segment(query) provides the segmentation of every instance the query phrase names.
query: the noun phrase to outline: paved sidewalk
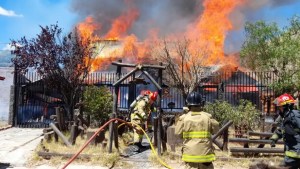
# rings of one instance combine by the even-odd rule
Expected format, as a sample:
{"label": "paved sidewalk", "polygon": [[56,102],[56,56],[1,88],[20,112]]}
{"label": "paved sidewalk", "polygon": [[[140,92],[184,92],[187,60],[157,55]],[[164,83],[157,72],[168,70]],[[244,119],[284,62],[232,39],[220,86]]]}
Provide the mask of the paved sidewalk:
{"label": "paved sidewalk", "polygon": [[17,128],[7,128],[9,129],[1,130],[0,133],[0,167],[3,166],[13,166],[20,167],[25,166],[27,159],[29,158],[33,151],[39,143],[42,137],[42,129],[37,129]]}

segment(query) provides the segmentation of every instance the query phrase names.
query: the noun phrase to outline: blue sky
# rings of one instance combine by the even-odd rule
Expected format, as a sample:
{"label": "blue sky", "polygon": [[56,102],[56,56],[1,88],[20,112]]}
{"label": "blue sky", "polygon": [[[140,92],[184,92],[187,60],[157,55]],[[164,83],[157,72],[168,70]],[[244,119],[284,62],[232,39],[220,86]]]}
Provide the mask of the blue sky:
{"label": "blue sky", "polygon": [[40,32],[39,25],[45,26],[46,25],[57,23],[68,31],[73,25],[76,21],[76,15],[70,11],[70,0],[9,0],[0,0],[0,10],[1,12],[1,8],[7,11],[12,11],[6,15],[0,12],[0,24],[1,24],[0,41],[1,43],[5,43],[10,42],[10,39],[18,39],[23,36],[29,37],[33,37]]}
{"label": "blue sky", "polygon": [[57,23],[58,22],[59,26],[63,28],[67,33],[76,22],[76,14],[72,13],[70,9],[70,0],[0,0],[0,58],[0,67],[2,62],[10,62],[9,53],[7,43],[9,43],[11,39],[19,39],[24,36],[28,38],[32,38],[36,36],[40,31],[39,25],[44,26]]}
{"label": "blue sky", "polygon": [[[11,39],[19,39],[23,36],[30,38],[35,37],[40,31],[39,25],[46,26],[58,22],[58,25],[63,28],[65,32],[71,31],[69,30],[85,16],[79,16],[79,13],[72,10],[72,2],[77,0],[0,0],[0,67],[2,62],[9,62],[9,52],[7,49],[7,43],[9,43]],[[288,19],[295,15],[300,15],[300,1],[292,0],[281,0],[284,1],[293,1],[293,3],[285,5],[272,5],[272,3],[280,4],[280,0],[248,0],[251,1],[261,1],[268,2],[264,5],[251,10],[242,10],[245,14],[245,21],[265,20],[269,22],[275,22],[282,26],[288,25]],[[239,49],[242,43],[244,35],[243,26],[240,29],[228,32],[225,44],[225,51],[231,52]],[[88,4],[91,0],[87,0],[83,2]]]}

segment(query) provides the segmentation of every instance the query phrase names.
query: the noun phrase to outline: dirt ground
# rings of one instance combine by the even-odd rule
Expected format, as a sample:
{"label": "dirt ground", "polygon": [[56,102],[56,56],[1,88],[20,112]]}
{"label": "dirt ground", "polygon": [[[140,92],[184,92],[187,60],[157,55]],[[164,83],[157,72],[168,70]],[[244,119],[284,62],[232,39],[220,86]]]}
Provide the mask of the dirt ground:
{"label": "dirt ground", "polygon": [[[214,165],[215,169],[248,169],[251,165],[263,162],[270,167],[274,168],[279,165],[283,159],[283,155],[266,155],[260,154],[255,156],[248,155],[246,156],[243,154],[238,155],[232,154],[228,151],[222,151],[217,148],[216,147],[215,152],[218,159],[214,161]],[[155,161],[155,158],[151,157],[151,149],[143,154],[137,155],[136,160],[130,161],[131,165],[126,165],[126,167],[122,166],[114,166],[113,168],[123,169],[124,168],[133,168],[131,169],[140,168],[144,168],[161,169],[166,168]],[[162,156],[163,161],[165,162],[174,169],[179,169],[184,168],[184,164],[182,162],[180,158],[181,148],[178,146],[175,153],[173,153],[177,155],[169,156]],[[34,160],[34,164],[24,166],[22,167],[35,168],[49,168],[54,169],[66,163],[68,159],[58,159],[57,165],[52,165],[49,160],[35,161]],[[90,162],[84,161],[81,163],[75,163],[79,160],[75,160],[70,169],[74,168],[82,168],[83,164],[85,167],[83,168],[92,168],[96,169],[97,167],[103,169],[110,168],[112,167],[102,167],[94,165],[90,166],[86,164]],[[8,133],[12,135],[17,133],[29,135],[24,132],[21,132],[24,129],[18,128],[12,128],[7,130],[7,132],[11,130],[20,130],[20,132],[13,131]],[[9,142],[15,140],[16,136],[12,136],[5,139],[1,139],[1,141],[5,141]],[[244,147],[240,144],[234,144],[230,143],[227,147]],[[16,146],[11,143],[6,145],[6,147],[10,147],[14,150]],[[26,141],[18,144],[25,145]],[[20,151],[24,146],[19,146]],[[250,147],[255,147],[255,145],[250,145]],[[266,147],[270,148],[270,145],[266,145]],[[275,147],[280,147],[283,145],[279,145]],[[79,147],[73,147],[77,150]],[[33,156],[28,153],[27,156]],[[1,133],[5,133],[4,129]],[[121,162],[125,159],[120,159]],[[167,148],[170,150],[170,147]],[[0,161],[1,162],[5,161]]]}

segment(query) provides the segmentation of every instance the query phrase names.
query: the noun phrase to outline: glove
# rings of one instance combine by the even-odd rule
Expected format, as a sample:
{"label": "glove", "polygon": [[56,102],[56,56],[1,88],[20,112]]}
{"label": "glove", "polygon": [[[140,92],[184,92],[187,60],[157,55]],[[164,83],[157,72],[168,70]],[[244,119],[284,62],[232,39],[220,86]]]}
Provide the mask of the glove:
{"label": "glove", "polygon": [[276,141],[275,140],[271,140],[271,143],[270,144],[272,148],[276,146]]}

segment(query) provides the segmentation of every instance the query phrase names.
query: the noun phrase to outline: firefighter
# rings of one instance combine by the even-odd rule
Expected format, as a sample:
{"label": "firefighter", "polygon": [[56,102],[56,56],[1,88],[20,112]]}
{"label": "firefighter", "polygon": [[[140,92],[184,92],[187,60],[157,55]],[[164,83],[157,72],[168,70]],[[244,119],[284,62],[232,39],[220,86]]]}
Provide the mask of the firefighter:
{"label": "firefighter", "polygon": [[278,139],[283,138],[284,142],[284,148],[285,154],[283,167],[287,167],[290,169],[295,169],[300,168],[300,111],[296,110],[293,110],[293,105],[294,107],[295,102],[294,98],[290,95],[286,93],[274,99],[274,104],[278,107],[279,111],[279,115],[282,117],[281,127],[276,129],[274,133],[270,139],[272,140],[271,145],[271,147],[275,147],[276,141],[277,143]]}
{"label": "firefighter", "polygon": [[[150,115],[151,111],[151,105],[156,101],[158,93],[156,92],[152,92],[148,90],[148,91],[143,92],[143,94],[139,96],[138,97],[131,105],[133,108],[133,110],[130,117],[131,118],[131,122],[134,126],[134,124],[141,126],[141,127],[144,126]],[[142,145],[143,131],[142,131],[136,127],[134,127],[134,145],[138,146],[139,149],[137,150],[138,152],[141,148],[145,148]]]}
{"label": "firefighter", "polygon": [[219,129],[219,124],[216,120],[212,118],[211,114],[204,112],[203,109],[204,103],[202,95],[197,92],[192,92],[187,97],[186,101],[188,108],[188,112],[180,116],[175,127],[175,134],[182,136],[184,140],[183,144],[182,153],[182,159],[185,163],[185,168],[209,169],[213,169],[213,163],[212,163],[215,159],[215,155],[213,149],[212,141],[211,136],[216,133]]}

